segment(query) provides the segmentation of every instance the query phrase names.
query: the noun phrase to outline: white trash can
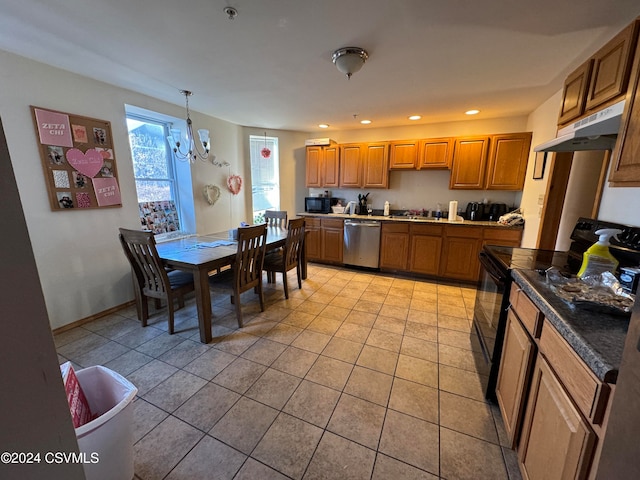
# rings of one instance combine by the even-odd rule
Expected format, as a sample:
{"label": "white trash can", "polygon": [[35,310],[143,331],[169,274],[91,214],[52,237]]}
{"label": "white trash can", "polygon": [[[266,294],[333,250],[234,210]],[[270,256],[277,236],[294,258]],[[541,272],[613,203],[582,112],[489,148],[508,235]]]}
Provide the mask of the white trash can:
{"label": "white trash can", "polygon": [[115,479],[130,480],[134,475],[133,440],[133,401],[138,390],[132,383],[116,372],[102,366],[92,366],[75,372],[89,405],[92,414],[98,415],[95,419],[75,429],[80,452],[85,455],[84,469],[87,480]]}

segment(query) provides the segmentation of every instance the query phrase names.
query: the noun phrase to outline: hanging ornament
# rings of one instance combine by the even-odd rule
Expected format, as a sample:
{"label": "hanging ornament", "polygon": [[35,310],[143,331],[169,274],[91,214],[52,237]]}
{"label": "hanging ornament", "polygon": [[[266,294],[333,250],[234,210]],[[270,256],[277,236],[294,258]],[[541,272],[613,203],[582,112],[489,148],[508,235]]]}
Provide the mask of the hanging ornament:
{"label": "hanging ornament", "polygon": [[240,191],[242,186],[242,178],[238,175],[230,175],[227,180],[227,186],[229,190],[233,195],[237,195]]}
{"label": "hanging ornament", "polygon": [[264,133],[265,139],[265,144],[261,152],[262,157],[266,159],[270,158],[271,154],[271,151],[268,147],[267,149],[266,143],[267,141],[266,132]]}

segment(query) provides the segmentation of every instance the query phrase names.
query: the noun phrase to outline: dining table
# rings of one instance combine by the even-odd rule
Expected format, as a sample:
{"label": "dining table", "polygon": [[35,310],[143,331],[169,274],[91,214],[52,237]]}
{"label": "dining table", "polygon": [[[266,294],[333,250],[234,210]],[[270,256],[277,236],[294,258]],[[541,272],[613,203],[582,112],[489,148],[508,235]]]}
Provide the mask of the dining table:
{"label": "dining table", "polygon": [[[157,251],[165,266],[170,268],[189,272],[193,274],[194,280],[200,339],[201,342],[206,344],[212,341],[212,316],[211,297],[209,285],[209,273],[218,269],[232,264],[236,256],[237,250],[237,242],[228,231],[203,235],[192,235],[156,244]],[[267,227],[266,251],[274,250],[285,245],[287,236],[287,229],[278,227]],[[303,267],[303,278],[306,278],[306,259],[301,259]]]}

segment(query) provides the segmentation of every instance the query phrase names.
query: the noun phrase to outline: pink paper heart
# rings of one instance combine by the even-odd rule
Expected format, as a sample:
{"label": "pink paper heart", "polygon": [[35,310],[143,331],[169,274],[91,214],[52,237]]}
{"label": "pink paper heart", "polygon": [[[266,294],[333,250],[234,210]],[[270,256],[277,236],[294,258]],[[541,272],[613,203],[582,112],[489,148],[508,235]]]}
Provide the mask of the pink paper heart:
{"label": "pink paper heart", "polygon": [[67,151],[66,156],[69,163],[71,165],[79,172],[92,178],[99,172],[103,165],[103,157],[101,153],[94,149],[89,149],[84,153],[78,149],[72,148]]}

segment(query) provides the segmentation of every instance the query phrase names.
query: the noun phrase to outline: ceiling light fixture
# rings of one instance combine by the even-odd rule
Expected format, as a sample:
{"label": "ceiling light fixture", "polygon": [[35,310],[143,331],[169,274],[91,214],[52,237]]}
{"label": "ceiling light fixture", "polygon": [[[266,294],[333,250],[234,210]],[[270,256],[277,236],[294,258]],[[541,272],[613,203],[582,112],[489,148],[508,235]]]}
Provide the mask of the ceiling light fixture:
{"label": "ceiling light fixture", "polygon": [[366,125],[371,124],[371,120],[364,119],[366,120],[361,120],[360,122],[361,124],[365,124]]}
{"label": "ceiling light fixture", "polygon": [[422,118],[421,115],[411,115],[413,116],[409,116],[408,119],[414,121],[416,120],[420,120]]}
{"label": "ceiling light fixture", "polygon": [[227,15],[229,20],[233,20],[237,17],[238,13],[237,9],[233,8],[235,7],[228,6],[223,9],[223,10],[226,15]]}
{"label": "ceiling light fixture", "polygon": [[365,62],[368,58],[368,53],[363,49],[359,47],[344,47],[333,52],[332,56],[332,60],[339,71],[347,75],[348,79],[350,79],[352,75],[360,70]]}
{"label": "ceiling light fixture", "polygon": [[180,129],[170,129],[170,135],[166,137],[176,157],[181,160],[188,160],[194,163],[197,158],[205,160],[209,157],[210,145],[209,130],[203,129],[198,130],[199,139],[202,147],[202,151],[194,139],[192,123],[190,118],[189,103],[189,97],[193,92],[186,90],[180,90],[185,97],[186,103],[186,124],[187,126],[185,151],[181,148],[182,144],[182,135]]}
{"label": "ceiling light fixture", "polygon": [[328,128],[329,126],[329,124],[319,124],[318,127],[324,129]]}
{"label": "ceiling light fixture", "polygon": [[465,112],[465,114],[470,115],[475,115],[479,113],[480,111],[476,109],[472,109]]}

